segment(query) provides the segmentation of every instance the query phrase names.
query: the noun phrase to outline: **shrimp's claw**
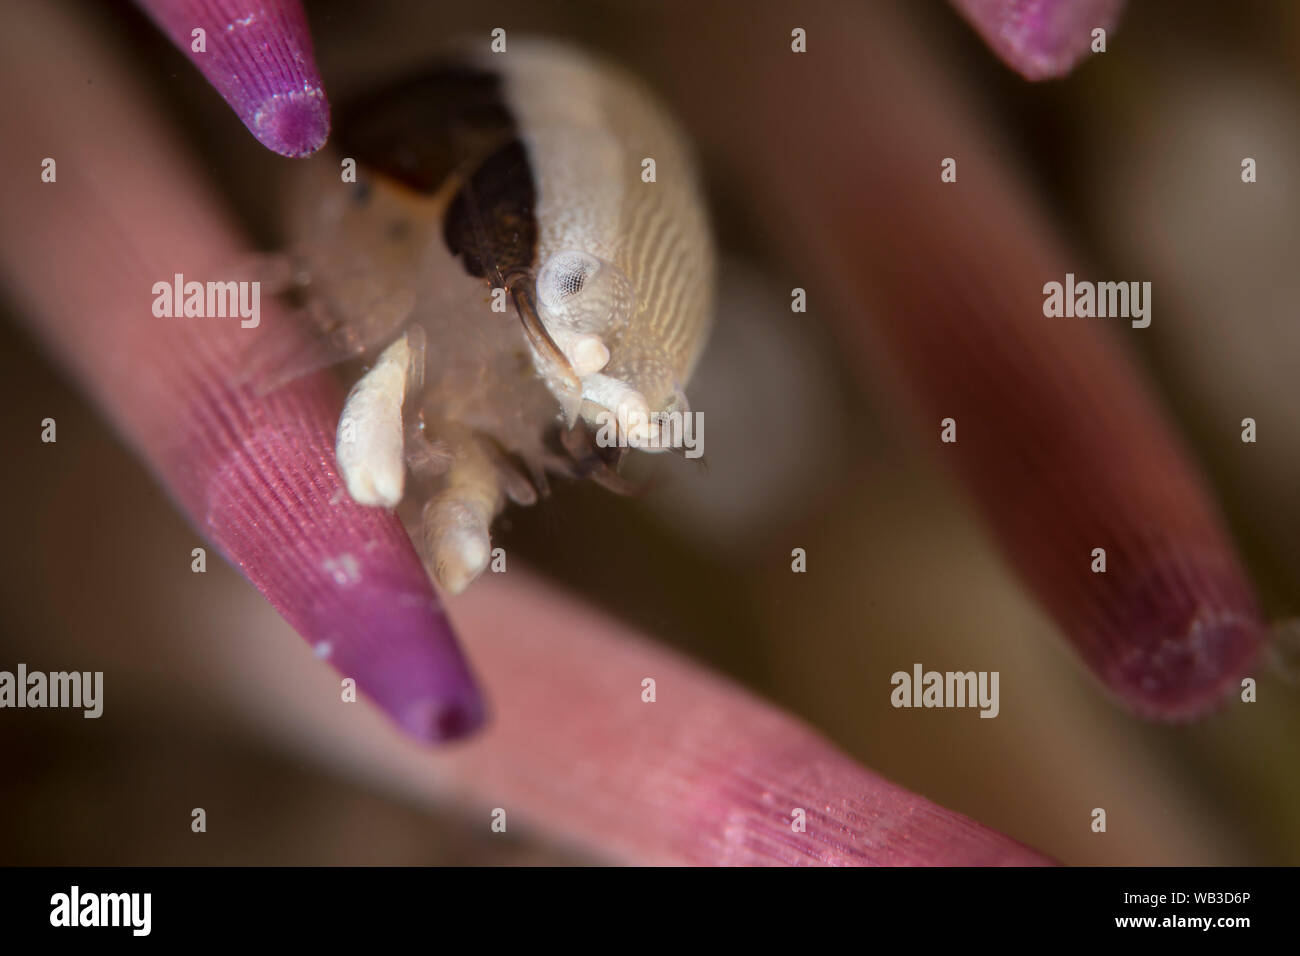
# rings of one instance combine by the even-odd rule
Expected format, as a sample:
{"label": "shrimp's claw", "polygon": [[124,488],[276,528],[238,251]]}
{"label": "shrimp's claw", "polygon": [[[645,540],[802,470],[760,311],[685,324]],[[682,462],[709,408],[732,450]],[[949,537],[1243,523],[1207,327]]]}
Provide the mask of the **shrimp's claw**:
{"label": "shrimp's claw", "polygon": [[394,508],[401,500],[404,490],[406,463],[402,407],[409,392],[418,386],[423,363],[422,336],[404,334],[384,350],[376,363],[353,388],[346,401],[336,432],[336,458],[347,490],[353,499],[364,505]]}

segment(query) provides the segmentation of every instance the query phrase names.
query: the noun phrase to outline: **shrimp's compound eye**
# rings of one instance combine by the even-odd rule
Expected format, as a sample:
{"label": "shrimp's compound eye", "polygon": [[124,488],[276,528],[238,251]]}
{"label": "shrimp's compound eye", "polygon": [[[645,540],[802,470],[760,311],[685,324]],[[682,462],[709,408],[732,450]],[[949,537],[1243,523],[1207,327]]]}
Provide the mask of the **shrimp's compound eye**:
{"label": "shrimp's compound eye", "polygon": [[591,277],[599,273],[602,264],[597,258],[581,252],[561,252],[551,257],[544,267],[538,282],[539,298],[550,308],[561,308],[573,298],[581,293]]}
{"label": "shrimp's compound eye", "polygon": [[564,250],[549,256],[537,279],[537,294],[548,326],[561,333],[574,332],[609,334],[618,332],[633,314],[634,298],[631,282],[616,266],[588,253],[574,250]]}

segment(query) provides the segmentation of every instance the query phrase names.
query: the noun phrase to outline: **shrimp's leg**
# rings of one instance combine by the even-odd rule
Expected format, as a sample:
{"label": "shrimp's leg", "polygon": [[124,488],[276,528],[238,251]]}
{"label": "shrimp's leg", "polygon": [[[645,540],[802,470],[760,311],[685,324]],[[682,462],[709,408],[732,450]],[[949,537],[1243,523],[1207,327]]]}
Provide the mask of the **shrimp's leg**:
{"label": "shrimp's leg", "polygon": [[452,448],[453,461],[440,489],[426,505],[423,516],[426,553],[436,581],[452,595],[462,592],[488,565],[491,554],[489,530],[492,522],[504,505],[500,466],[483,439],[467,434],[459,438],[439,435]]}
{"label": "shrimp's leg", "polygon": [[420,387],[424,360],[423,343],[419,335],[407,332],[387,347],[374,365],[350,392],[341,415],[336,436],[336,458],[348,493],[360,504],[393,508],[400,502],[404,491],[405,465],[402,408],[408,394]]}

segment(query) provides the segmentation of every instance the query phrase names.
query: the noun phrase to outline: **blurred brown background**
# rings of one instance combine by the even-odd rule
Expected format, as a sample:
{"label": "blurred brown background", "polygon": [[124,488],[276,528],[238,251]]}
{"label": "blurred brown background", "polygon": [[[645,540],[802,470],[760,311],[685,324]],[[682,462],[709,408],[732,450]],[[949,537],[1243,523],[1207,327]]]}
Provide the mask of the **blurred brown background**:
{"label": "blurred brown background", "polygon": [[[718,328],[689,393],[706,418],[707,468],[669,461],[656,491],[634,502],[574,484],[532,509],[509,511],[499,543],[566,587],[803,717],[868,767],[1072,864],[1300,863],[1300,771],[1294,758],[1300,708],[1285,669],[1259,663],[1259,698],[1189,727],[1152,727],[1116,710],[1009,574],[965,501],[893,409],[842,365],[818,314],[791,316],[788,289],[803,282],[753,222],[762,195],[739,195],[727,174],[727,146],[683,106],[704,160],[725,262]],[[205,576],[190,573],[190,549],[203,543],[8,311],[0,330],[0,377],[9,453],[0,480],[5,541],[0,577],[0,668],[104,670],[105,713],[95,722],[68,711],[0,711],[0,863],[554,863],[591,861],[538,832],[497,836],[429,786],[421,754],[369,714],[344,738],[302,702],[334,678],[240,577],[214,557]],[[1300,9],[1286,3],[1167,3],[1131,4],[1103,55],[1065,81],[1031,86],[1003,67],[946,5],[867,3],[882,27],[862,40],[864,58],[883,45],[910,44],[924,71],[948,76],[1005,146],[1006,158],[1099,276],[1153,280],[1156,313],[1149,335],[1131,337],[1212,480],[1272,618],[1294,617],[1300,593],[1300,406],[1294,395],[1300,345],[1297,201]],[[453,33],[545,32],[606,50],[672,96],[673,33],[754,17],[807,31],[835,30],[843,4],[722,3],[479,3],[460,13],[443,4],[309,2],[319,64],[335,102],[368,77],[398,68]],[[130,6],[81,7],[133,61],[193,143],[195,157],[264,245],[275,243],[277,200],[294,165],[265,154],[176,52]],[[919,661],[932,668],[1001,671],[1001,716],[981,721],[973,711],[892,710],[888,675]],[[1244,205],[1219,171],[1255,156],[1261,175]],[[1238,422],[1249,414],[1262,424],[1259,445],[1241,446]],[[809,574],[789,573],[790,548],[808,549]],[[209,834],[190,833],[190,808],[208,810]],[[42,418],[58,419],[58,444],[39,443]],[[1092,834],[1089,812],[1107,809],[1109,832]]]}

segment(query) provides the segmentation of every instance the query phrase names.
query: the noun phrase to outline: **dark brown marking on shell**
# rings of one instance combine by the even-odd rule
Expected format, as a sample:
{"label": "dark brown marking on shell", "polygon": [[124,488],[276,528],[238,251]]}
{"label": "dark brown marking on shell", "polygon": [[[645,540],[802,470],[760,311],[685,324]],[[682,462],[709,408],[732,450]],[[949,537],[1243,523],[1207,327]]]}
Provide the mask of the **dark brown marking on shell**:
{"label": "dark brown marking on shell", "polygon": [[386,88],[341,111],[335,138],[344,156],[415,191],[426,194],[438,192],[450,179],[462,182],[445,212],[444,239],[451,253],[461,258],[468,273],[495,282],[513,270],[534,268],[537,242],[536,189],[530,158],[520,137],[517,122],[508,106],[501,75],[467,65],[451,63]]}
{"label": "dark brown marking on shell", "polygon": [[444,237],[450,250],[463,258],[467,271],[472,275],[499,280],[502,274],[533,267],[537,246],[536,195],[529,157],[522,141],[515,140],[497,151],[478,168],[450,205],[445,218]]}

